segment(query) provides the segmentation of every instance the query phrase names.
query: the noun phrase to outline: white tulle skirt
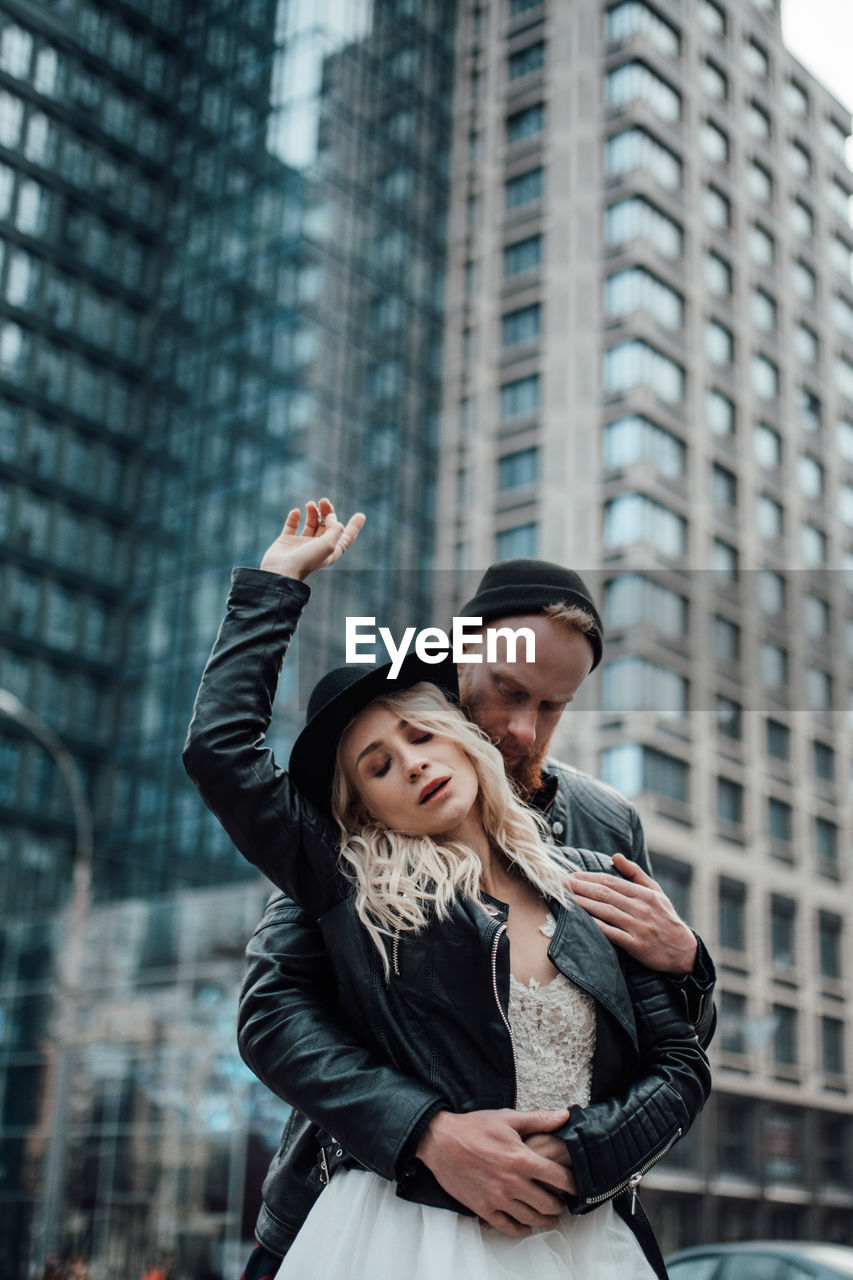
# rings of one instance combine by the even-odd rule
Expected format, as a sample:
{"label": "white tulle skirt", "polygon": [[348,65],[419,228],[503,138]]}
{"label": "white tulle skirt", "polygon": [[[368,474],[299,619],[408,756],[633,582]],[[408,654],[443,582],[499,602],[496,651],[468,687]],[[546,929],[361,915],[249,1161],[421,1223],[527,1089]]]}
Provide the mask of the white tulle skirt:
{"label": "white tulle skirt", "polygon": [[588,1215],[574,1216],[564,1212],[556,1228],[538,1228],[519,1240],[482,1227],[476,1219],[437,1208],[411,1203],[396,1196],[394,1184],[366,1170],[339,1170],[319,1197],[279,1269],[276,1280],[520,1280],[655,1280],[655,1275],[634,1236],[608,1202]]}

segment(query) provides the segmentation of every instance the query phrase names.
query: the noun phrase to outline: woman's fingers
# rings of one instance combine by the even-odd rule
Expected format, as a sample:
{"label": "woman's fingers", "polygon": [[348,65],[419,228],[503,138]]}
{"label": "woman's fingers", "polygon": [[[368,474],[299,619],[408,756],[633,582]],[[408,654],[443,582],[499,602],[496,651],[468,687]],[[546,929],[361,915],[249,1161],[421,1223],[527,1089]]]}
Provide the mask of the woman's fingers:
{"label": "woman's fingers", "polygon": [[289,511],[284,524],[282,532],[282,536],[295,536],[298,532],[301,513],[299,508],[294,508]]}

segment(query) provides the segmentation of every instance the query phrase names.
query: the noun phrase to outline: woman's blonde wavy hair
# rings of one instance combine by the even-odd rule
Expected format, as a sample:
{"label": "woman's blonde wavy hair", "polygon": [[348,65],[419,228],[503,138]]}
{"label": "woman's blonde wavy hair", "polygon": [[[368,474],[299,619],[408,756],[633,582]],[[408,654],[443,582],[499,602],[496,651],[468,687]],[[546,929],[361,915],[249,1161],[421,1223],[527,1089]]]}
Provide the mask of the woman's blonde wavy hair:
{"label": "woman's blonde wavy hair", "polygon": [[[433,911],[440,920],[449,917],[455,897],[462,895],[481,901],[481,861],[472,848],[458,841],[439,844],[429,837],[398,833],[369,817],[365,822],[362,798],[341,764],[341,748],[345,733],[338,748],[332,794],[332,813],[342,832],[341,866],[356,889],[355,909],[381,955],[387,976],[389,969],[384,940],[406,931],[415,932],[425,927]],[[543,838],[544,822],[518,798],[507,778],[501,753],[479,729],[432,684],[422,682],[405,691],[374,700],[370,706],[383,706],[417,729],[458,742],[477,774],[483,826],[490,841],[543,895],[568,906],[571,898],[564,882],[569,866]]]}

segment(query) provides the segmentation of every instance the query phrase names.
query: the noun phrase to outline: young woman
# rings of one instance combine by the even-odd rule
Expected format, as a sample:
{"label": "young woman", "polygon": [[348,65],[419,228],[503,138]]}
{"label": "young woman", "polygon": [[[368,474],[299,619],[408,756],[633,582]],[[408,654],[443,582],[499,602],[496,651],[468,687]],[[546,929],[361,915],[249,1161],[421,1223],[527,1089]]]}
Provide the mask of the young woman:
{"label": "young woman", "polygon": [[[387,1278],[574,1277],[578,1280],[646,1280],[666,1273],[635,1196],[640,1177],[687,1130],[710,1090],[707,1062],[668,984],[613,949],[591,919],[573,904],[564,880],[570,866],[606,867],[599,855],[551,848],[541,839],[535,820],[510,789],[499,753],[444,695],[454,684],[454,671],[408,658],[395,681],[385,669],[340,668],[317,685],[285,775],[263,745],[280,665],[308,592],[303,578],[337,559],[357,534],[363,519],[355,516],[344,530],[326,503],[309,505],[302,535],[295,509],[257,571],[237,570],[226,616],[201,684],[184,754],[189,773],[240,849],[319,922],[336,982],[340,1011],[368,1048],[414,1081],[413,1094],[388,1099],[389,1106],[410,1108],[409,1128],[437,1106],[455,1112],[505,1107],[556,1108],[566,1119],[538,1145],[565,1171],[562,1186],[567,1210],[519,1239],[486,1229],[445,1193],[423,1164],[413,1159],[395,1185],[372,1158],[368,1132],[349,1130],[350,1096],[317,1083],[315,1095],[301,1099],[302,1109],[335,1138],[336,1156],[354,1155],[328,1182],[282,1264],[279,1277]],[[357,1072],[348,1086],[357,1098]]]}

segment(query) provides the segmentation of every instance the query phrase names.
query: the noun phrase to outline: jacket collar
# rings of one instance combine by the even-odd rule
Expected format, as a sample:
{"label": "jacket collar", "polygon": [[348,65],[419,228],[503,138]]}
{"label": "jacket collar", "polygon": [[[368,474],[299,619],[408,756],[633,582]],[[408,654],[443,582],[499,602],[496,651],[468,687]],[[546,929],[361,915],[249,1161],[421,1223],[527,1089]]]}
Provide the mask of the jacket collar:
{"label": "jacket collar", "polygon": [[548,955],[563,973],[592,996],[608,1011],[627,1034],[636,1049],[638,1042],[632,1001],[615,949],[589,915],[581,907],[558,908],[556,929]]}

